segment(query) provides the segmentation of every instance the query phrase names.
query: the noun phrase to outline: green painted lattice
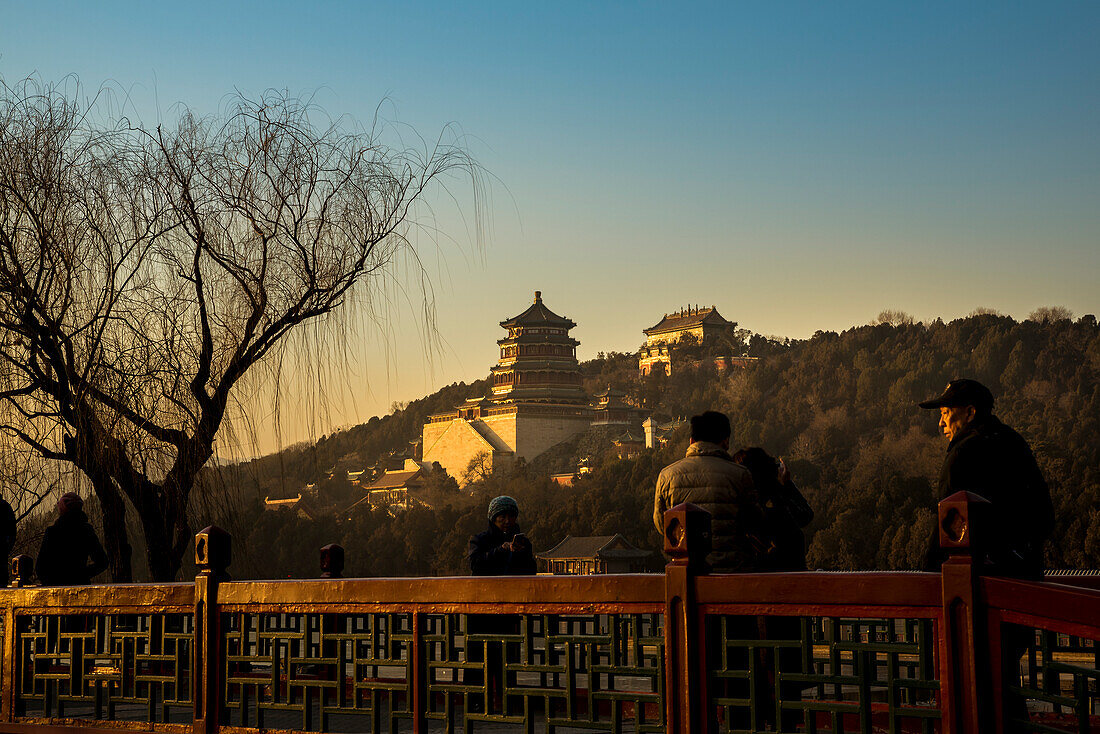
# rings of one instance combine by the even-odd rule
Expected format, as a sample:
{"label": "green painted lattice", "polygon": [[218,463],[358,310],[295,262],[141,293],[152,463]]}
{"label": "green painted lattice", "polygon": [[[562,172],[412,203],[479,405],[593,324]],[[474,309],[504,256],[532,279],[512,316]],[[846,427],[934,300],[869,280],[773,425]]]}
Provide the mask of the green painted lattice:
{"label": "green painted lattice", "polygon": [[442,722],[445,731],[475,731],[479,723],[498,731],[501,725],[512,725],[517,732],[556,731],[664,732],[664,645],[661,614],[623,614],[619,615],[431,615],[425,635],[428,676],[428,719]]}
{"label": "green painted lattice", "polygon": [[1100,731],[1100,646],[1096,640],[1068,635],[1046,630],[1005,625],[1002,652],[1008,672],[1005,706],[1005,715],[1012,730],[1024,732],[1084,732]]}
{"label": "green painted lattice", "polygon": [[225,652],[223,678],[223,718],[232,725],[264,729],[349,732],[355,731],[398,732],[402,721],[412,719],[411,673],[409,655],[412,639],[412,614],[266,613],[235,613],[221,615]]}
{"label": "green painted lattice", "polygon": [[935,630],[932,620],[894,619],[798,618],[717,616],[707,618],[707,660],[711,729],[726,732],[802,731],[811,732],[932,732],[938,730],[940,688],[934,664]]}

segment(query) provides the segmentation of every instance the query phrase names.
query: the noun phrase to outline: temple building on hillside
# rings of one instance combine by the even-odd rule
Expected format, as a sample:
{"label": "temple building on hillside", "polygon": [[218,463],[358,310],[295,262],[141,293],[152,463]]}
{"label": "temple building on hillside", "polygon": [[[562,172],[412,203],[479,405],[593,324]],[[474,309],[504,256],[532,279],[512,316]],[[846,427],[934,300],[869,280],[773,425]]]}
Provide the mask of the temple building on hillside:
{"label": "temple building on hillside", "polygon": [[[644,377],[657,369],[671,375],[673,365],[685,361],[700,361],[702,354],[689,355],[693,347],[704,347],[708,353],[717,352],[713,357],[716,367],[724,369],[746,359],[728,353],[735,342],[736,323],[727,320],[719,314],[715,306],[705,307],[691,306],[664,316],[656,325],[644,330],[646,341],[639,351],[639,371]],[[677,359],[678,353],[684,359]]]}
{"label": "temple building on hillside", "polygon": [[615,389],[609,385],[606,389],[594,396],[595,400],[593,406],[593,426],[610,425],[634,426],[639,424],[645,415],[645,411],[632,405],[626,401],[626,392]]}
{"label": "temple building on hillside", "polygon": [[519,458],[527,460],[589,428],[595,415],[584,390],[576,350],[579,342],[568,334],[576,322],[554,313],[543,304],[540,291],[535,291],[534,304],[518,315],[499,324],[508,334],[498,341],[499,359],[491,372],[489,395],[469,399],[449,412],[430,416],[422,434],[423,462],[437,462],[461,483],[472,459],[483,457],[485,470],[510,463]]}

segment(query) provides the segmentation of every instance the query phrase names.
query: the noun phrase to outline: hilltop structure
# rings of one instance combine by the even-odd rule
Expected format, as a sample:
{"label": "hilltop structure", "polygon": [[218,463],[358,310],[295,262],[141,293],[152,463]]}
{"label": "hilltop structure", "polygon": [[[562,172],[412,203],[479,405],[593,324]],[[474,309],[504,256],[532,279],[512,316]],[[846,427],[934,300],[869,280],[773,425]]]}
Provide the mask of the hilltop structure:
{"label": "hilltop structure", "polygon": [[501,322],[508,335],[499,340],[499,361],[491,370],[491,386],[488,396],[469,399],[452,411],[430,416],[422,430],[423,462],[437,462],[452,476],[461,482],[472,459],[483,457],[485,470],[514,462],[517,458],[530,459],[587,429],[593,422],[594,414],[584,390],[576,349],[579,342],[568,334],[577,323],[553,312],[543,304],[540,291],[535,291],[533,304],[519,315]]}
{"label": "hilltop structure", "polygon": [[674,364],[680,364],[686,360],[699,362],[702,354],[694,355],[694,359],[687,355],[694,347],[701,347],[712,353],[711,357],[719,369],[725,369],[751,360],[728,353],[735,342],[737,324],[727,320],[719,314],[715,306],[701,307],[697,306],[683,308],[678,312],[667,314],[655,325],[642,331],[646,336],[646,342],[639,350],[639,371],[642,376],[650,375],[654,370],[661,370],[670,375]]}

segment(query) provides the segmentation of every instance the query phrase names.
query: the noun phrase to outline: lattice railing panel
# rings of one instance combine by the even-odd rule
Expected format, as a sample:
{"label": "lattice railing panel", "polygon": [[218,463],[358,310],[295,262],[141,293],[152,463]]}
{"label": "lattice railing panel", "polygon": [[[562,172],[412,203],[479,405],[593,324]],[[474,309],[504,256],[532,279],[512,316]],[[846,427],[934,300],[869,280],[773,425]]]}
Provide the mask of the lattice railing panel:
{"label": "lattice railing panel", "polygon": [[711,726],[728,732],[789,731],[849,731],[932,732],[938,730],[940,686],[934,662],[936,639],[934,622],[921,619],[866,619],[732,616],[718,615],[706,619],[708,678]]}
{"label": "lattice railing panel", "polygon": [[482,724],[497,732],[509,724],[521,731],[557,731],[664,732],[664,645],[661,614],[578,615],[428,615],[423,637],[427,658],[427,719],[442,723],[445,731],[473,731]]}
{"label": "lattice railing panel", "polygon": [[20,615],[16,617],[16,643],[17,664],[14,708],[16,716],[164,723],[190,723],[194,635],[192,614],[181,613],[151,614],[57,615]]}
{"label": "lattice railing panel", "polygon": [[1005,688],[1005,715],[1015,731],[1033,731],[1037,732],[1068,731],[1077,732],[1100,731],[1100,645],[1097,640],[1063,634],[1048,630],[1005,625],[1001,648],[1008,675]]}
{"label": "lattice railing panel", "polygon": [[221,615],[225,656],[223,700],[224,714],[230,724],[261,729],[282,729],[316,731],[398,731],[400,720],[410,719],[412,702],[410,656],[412,636],[412,615],[407,613],[230,613]]}

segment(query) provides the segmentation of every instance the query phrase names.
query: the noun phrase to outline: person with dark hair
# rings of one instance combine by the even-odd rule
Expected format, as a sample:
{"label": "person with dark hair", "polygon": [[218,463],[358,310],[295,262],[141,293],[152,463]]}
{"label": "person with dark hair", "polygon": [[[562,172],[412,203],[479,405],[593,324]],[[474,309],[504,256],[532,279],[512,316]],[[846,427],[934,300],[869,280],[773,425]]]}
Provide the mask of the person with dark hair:
{"label": "person with dark hair", "polygon": [[[758,570],[769,572],[806,571],[806,552],[803,528],[813,520],[814,512],[793,482],[789,471],[782,460],[777,460],[759,446],[738,450],[732,457],[734,461],[748,469],[752,476],[763,518],[760,533],[754,540],[758,551]],[[760,647],[757,651],[761,663],[754,670],[756,689],[762,692],[763,705],[758,707],[758,717],[767,724],[776,724],[776,693],[787,703],[801,700],[803,683],[782,679],[783,674],[803,674],[801,646]],[[759,639],[802,642],[802,625],[800,617],[760,616],[755,619]],[[778,731],[796,731],[802,724],[802,712],[796,709],[782,709]]]}
{"label": "person with dark hair", "polygon": [[[951,382],[940,396],[920,403],[920,408],[939,410],[939,427],[949,444],[939,480],[939,496],[941,500],[959,491],[970,491],[991,502],[991,519],[984,561],[988,572],[997,575],[1037,580],[1042,578],[1043,544],[1054,530],[1054,511],[1048,487],[1026,440],[993,415],[994,398],[988,388],[973,379],[956,379]],[[931,538],[925,564],[926,570],[938,571],[947,555],[939,547],[937,529]]]}
{"label": "person with dark hair", "polygon": [[62,495],[57,504],[59,518],[46,530],[36,563],[36,574],[43,585],[86,585],[97,575],[103,572],[108,566],[108,558],[83,509],[83,501],[76,493],[70,492]]}
{"label": "person with dark hair", "polygon": [[680,503],[689,502],[709,511],[712,517],[712,550],[706,560],[713,570],[731,572],[748,572],[756,569],[756,554],[748,538],[759,530],[760,516],[751,475],[746,468],[735,463],[729,454],[731,427],[727,416],[714,410],[691,417],[691,440],[684,458],[664,468],[660,473],[656,485],[653,515],[654,525],[663,533],[663,516],[665,511]]}
{"label": "person with dark hair", "polygon": [[518,522],[518,503],[510,496],[499,496],[490,501],[488,512],[488,529],[470,538],[467,557],[472,575],[524,575],[536,573],[536,566],[531,543],[521,531]]}
{"label": "person with dark hair", "polygon": [[762,530],[758,544],[759,559],[758,565],[759,571],[806,571],[806,551],[803,530],[813,519],[814,512],[791,479],[790,472],[782,460],[777,460],[760,447],[752,447],[737,451],[732,457],[734,461],[748,469],[752,477],[763,516]]}

